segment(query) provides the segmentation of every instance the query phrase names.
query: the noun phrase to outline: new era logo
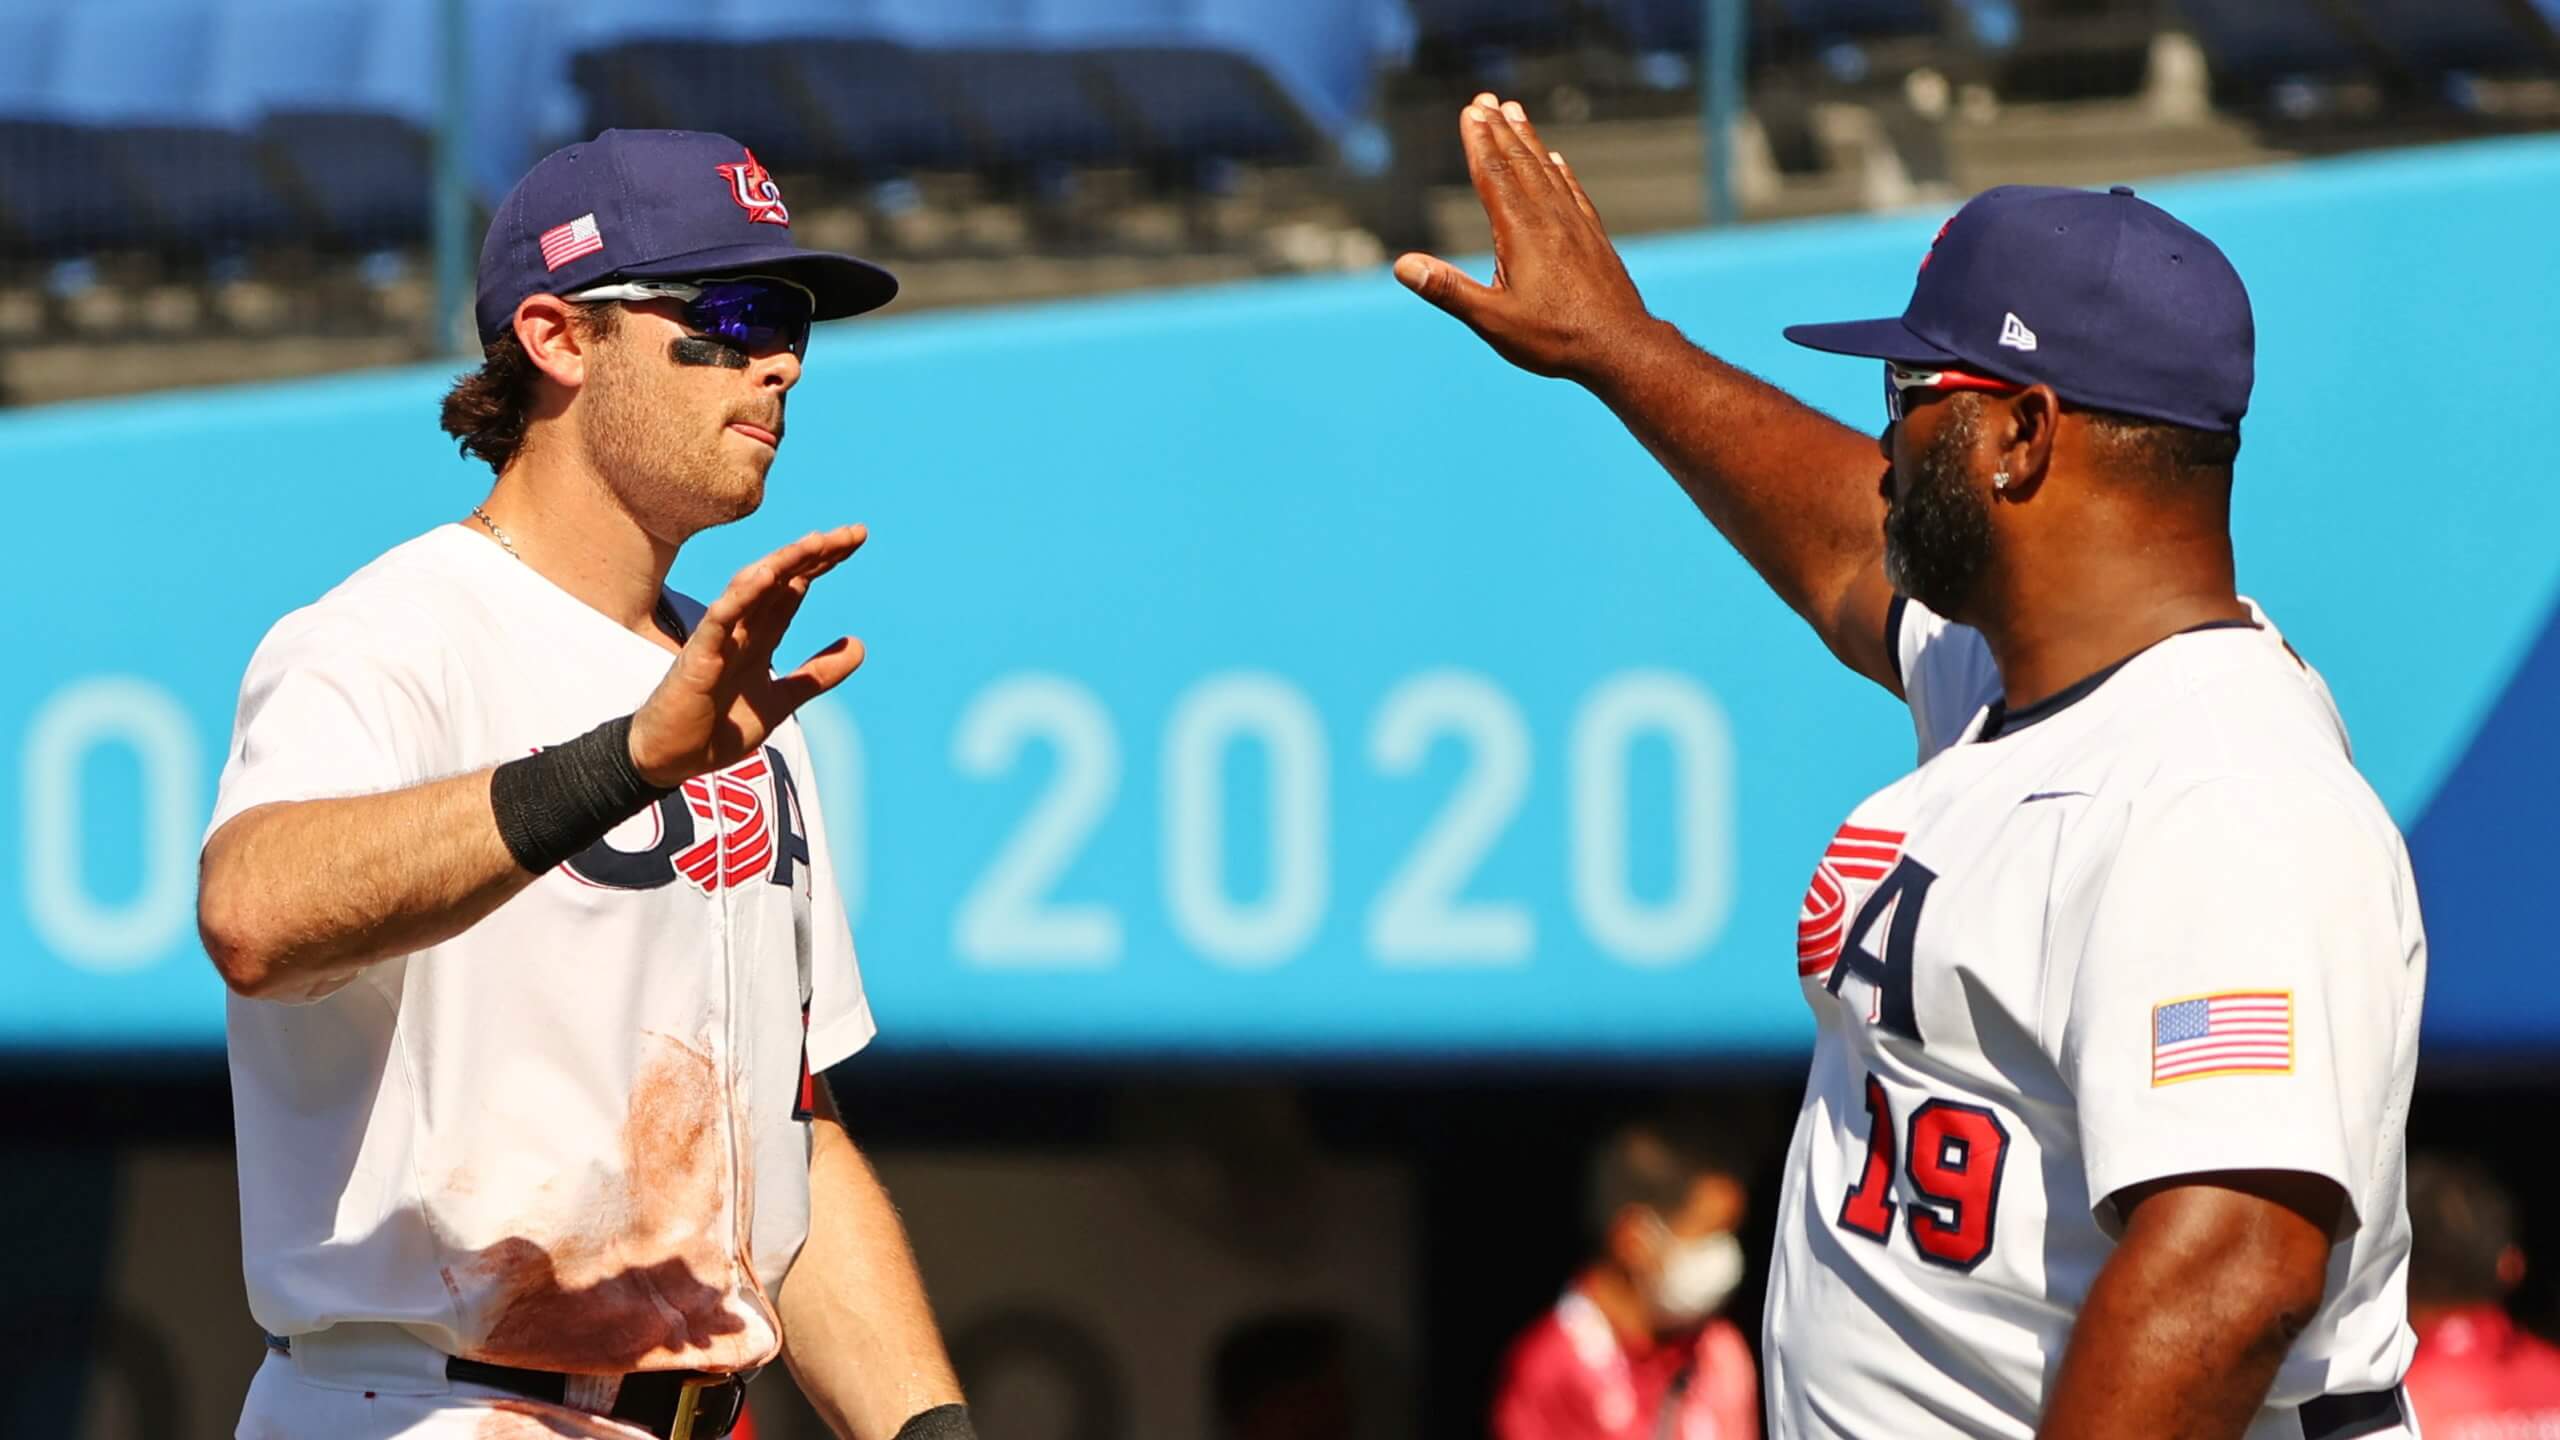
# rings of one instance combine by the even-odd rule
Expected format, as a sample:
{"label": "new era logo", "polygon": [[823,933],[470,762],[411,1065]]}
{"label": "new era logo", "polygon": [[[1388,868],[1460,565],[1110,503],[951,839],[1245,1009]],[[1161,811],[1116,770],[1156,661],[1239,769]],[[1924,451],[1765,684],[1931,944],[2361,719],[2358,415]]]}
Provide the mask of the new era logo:
{"label": "new era logo", "polygon": [[600,251],[604,244],[594,215],[590,213],[544,232],[540,238],[539,245],[547,271],[555,271],[574,260]]}
{"label": "new era logo", "polygon": [[2030,352],[2037,349],[2037,336],[2013,312],[2004,315],[2002,330],[1998,342],[2000,346]]}

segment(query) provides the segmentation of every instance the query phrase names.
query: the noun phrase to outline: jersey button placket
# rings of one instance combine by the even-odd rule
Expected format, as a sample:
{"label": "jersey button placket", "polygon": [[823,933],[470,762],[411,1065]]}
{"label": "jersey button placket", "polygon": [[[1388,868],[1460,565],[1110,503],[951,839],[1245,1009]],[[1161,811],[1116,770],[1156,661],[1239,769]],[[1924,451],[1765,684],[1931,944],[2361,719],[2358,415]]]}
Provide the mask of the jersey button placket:
{"label": "jersey button placket", "polygon": [[709,1002],[717,1009],[714,1024],[721,1041],[717,1068],[722,1080],[720,1121],[726,1141],[727,1214],[718,1218],[724,1222],[731,1269],[728,1286],[733,1294],[746,1295],[751,1288],[741,1270],[750,1263],[742,1253],[748,1198],[743,1194],[745,1169],[740,1148],[746,1143],[739,1127],[739,1050],[735,1028],[737,969],[735,962],[735,922],[729,857],[730,833],[719,805],[715,780],[714,820],[717,861],[719,941],[716,958],[714,983],[707,987]]}

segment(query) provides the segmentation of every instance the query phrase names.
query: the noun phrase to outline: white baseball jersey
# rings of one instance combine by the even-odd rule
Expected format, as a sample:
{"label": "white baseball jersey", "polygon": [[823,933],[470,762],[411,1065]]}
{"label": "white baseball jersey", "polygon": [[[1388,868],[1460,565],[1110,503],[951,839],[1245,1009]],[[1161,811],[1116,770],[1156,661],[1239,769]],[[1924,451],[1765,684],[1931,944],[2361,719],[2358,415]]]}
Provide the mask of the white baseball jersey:
{"label": "white baseball jersey", "polygon": [[2303,1171],[2336,1181],[2352,1207],[2331,1252],[2324,1305],[2286,1358],[2249,1440],[2413,1432],[2333,1426],[2397,1384],[2415,1345],[2405,1323],[2403,1129],[2414,1073],[2426,950],[2411,871],[2396,827],[2356,771],[2329,692],[2263,618],[2183,632],[2039,705],[2006,714],[1997,669],[1980,634],[1903,603],[1891,637],[1920,740],[1920,768],[1858,806],[1821,860],[1802,915],[1797,960],[1819,1035],[1785,1181],[1765,1333],[1773,1437],[2031,1437],[2079,1310],[2118,1233],[2109,1197],[2136,1183],[2231,1168]]}
{"label": "white baseball jersey", "polygon": [[[394,1356],[401,1347],[572,1374],[756,1367],[778,1350],[776,1292],[808,1232],[806,1073],[846,1058],[874,1033],[831,868],[809,756],[796,726],[785,725],[756,756],[669,796],[448,942],[373,966],[324,1000],[301,1005],[231,998],[228,1012],[248,1296],[259,1325],[295,1340],[295,1357],[337,1352],[336,1372],[350,1388],[440,1387],[441,1359]],[[248,668],[212,827],[265,803],[388,791],[526,755],[638,707],[674,657],[611,622],[474,532],[448,525],[394,549],[269,631]]]}

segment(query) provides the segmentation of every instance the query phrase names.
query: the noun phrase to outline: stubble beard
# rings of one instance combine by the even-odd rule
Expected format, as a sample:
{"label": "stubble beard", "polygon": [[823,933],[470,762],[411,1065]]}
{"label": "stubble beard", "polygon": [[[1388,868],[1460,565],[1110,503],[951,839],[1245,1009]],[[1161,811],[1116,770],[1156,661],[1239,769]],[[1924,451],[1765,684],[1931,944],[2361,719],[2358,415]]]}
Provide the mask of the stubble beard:
{"label": "stubble beard", "polygon": [[1889,509],[1885,526],[1885,570],[1892,588],[1942,616],[1957,618],[1967,611],[1991,559],[1993,539],[1988,502],[1964,468],[1977,434],[1975,416],[1967,409],[1949,417],[1919,458],[1901,497]]}
{"label": "stubble beard", "polygon": [[652,362],[648,359],[616,354],[596,367],[589,380],[582,429],[586,447],[605,483],[647,530],[677,540],[754,513],[763,497],[764,470],[724,451],[725,426],[707,431],[687,421],[699,407],[681,403],[672,386],[654,385],[635,370]]}

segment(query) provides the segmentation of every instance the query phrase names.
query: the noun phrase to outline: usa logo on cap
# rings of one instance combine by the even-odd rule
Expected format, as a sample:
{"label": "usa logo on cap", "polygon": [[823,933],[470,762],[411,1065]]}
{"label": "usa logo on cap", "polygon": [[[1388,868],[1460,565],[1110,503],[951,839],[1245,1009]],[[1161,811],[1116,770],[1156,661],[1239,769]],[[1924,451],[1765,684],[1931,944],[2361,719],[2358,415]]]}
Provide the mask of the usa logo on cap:
{"label": "usa logo on cap", "polygon": [[788,226],[790,218],[778,185],[749,149],[745,150],[743,162],[718,166],[718,172],[729,182],[731,197],[748,215],[753,222]]}

